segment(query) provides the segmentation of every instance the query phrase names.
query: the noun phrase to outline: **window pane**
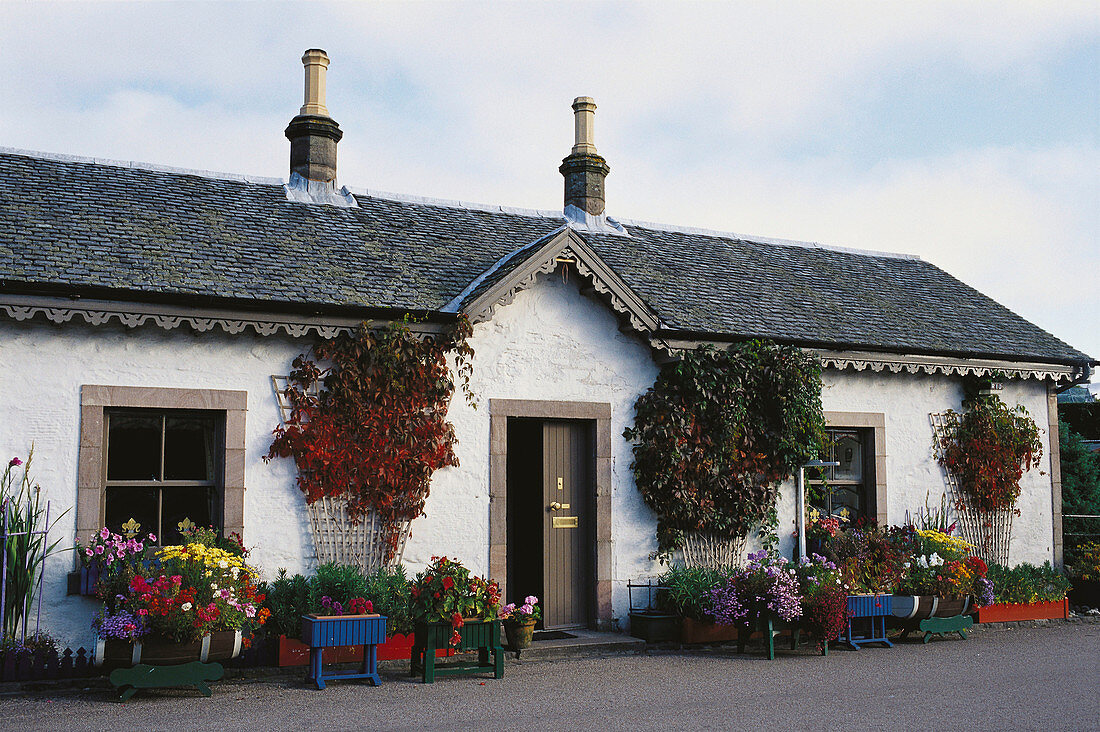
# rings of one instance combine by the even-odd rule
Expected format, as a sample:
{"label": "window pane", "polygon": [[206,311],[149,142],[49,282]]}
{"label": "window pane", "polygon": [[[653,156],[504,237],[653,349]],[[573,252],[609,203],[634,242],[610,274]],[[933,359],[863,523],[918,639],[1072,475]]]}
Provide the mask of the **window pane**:
{"label": "window pane", "polygon": [[833,515],[841,515],[852,521],[865,515],[862,486],[834,486],[831,498],[831,508]]}
{"label": "window pane", "polygon": [[212,480],[211,452],[214,425],[212,417],[196,416],[167,417],[165,440],[165,480]]}
{"label": "window pane", "polygon": [[147,416],[121,413],[109,414],[107,469],[108,481],[127,480],[158,481],[161,477],[160,470],[161,436],[162,418],[158,416]]}
{"label": "window pane", "polygon": [[857,435],[851,434],[838,435],[834,449],[834,461],[839,462],[839,466],[834,469],[834,479],[858,481],[862,480],[863,466],[863,455],[862,444]]}
{"label": "window pane", "polygon": [[180,543],[182,539],[179,528],[179,524],[186,521],[199,527],[211,526],[211,496],[214,489],[199,487],[194,488],[165,488],[163,492],[163,529],[168,543]]}
{"label": "window pane", "polygon": [[160,489],[156,487],[107,487],[106,492],[106,525],[111,531],[127,536],[131,535],[144,536],[150,533],[157,534],[159,539],[160,532],[157,523],[157,494]]}

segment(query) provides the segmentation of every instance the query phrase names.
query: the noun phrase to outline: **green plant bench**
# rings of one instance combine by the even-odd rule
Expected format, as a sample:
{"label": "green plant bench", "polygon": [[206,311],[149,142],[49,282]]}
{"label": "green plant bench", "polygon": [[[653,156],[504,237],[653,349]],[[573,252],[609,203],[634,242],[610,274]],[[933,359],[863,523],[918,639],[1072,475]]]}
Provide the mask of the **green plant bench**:
{"label": "green plant bench", "polygon": [[433,683],[437,675],[464,675],[491,672],[497,680],[504,677],[504,652],[500,640],[500,622],[496,620],[482,621],[466,621],[459,631],[462,640],[454,647],[458,651],[477,651],[477,663],[457,662],[436,666],[436,650],[450,648],[450,640],[453,630],[450,623],[417,623],[415,627],[415,638],[412,651],[410,676],[420,675],[423,683]]}
{"label": "green plant bench", "polygon": [[206,682],[220,680],[225,673],[221,664],[214,662],[206,663],[194,661],[189,663],[169,665],[157,665],[139,664],[132,667],[115,669],[109,676],[110,682],[120,691],[119,702],[125,702],[135,694],[138,689],[167,688],[193,686],[206,697],[212,696],[212,690]]}

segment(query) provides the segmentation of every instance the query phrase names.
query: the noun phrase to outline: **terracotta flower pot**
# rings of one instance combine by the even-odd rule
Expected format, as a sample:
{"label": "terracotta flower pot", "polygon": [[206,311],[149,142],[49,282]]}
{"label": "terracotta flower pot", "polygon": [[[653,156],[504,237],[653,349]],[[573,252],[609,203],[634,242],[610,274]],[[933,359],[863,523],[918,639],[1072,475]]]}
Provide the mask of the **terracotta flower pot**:
{"label": "terracotta flower pot", "polygon": [[505,622],[504,627],[509,649],[515,651],[524,649],[530,646],[532,639],[536,621],[531,620],[524,623]]}
{"label": "terracotta flower pot", "polygon": [[738,640],[739,625],[722,625],[711,622],[698,620],[688,617],[682,617],[681,642],[686,644],[709,643],[719,643]]}

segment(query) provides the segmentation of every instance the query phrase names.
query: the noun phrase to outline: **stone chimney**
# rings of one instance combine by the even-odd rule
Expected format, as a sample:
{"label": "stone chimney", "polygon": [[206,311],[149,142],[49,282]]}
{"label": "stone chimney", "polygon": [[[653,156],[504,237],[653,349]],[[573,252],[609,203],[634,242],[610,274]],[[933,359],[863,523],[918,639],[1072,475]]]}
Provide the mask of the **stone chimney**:
{"label": "stone chimney", "polygon": [[591,225],[594,219],[601,222],[604,218],[605,204],[604,181],[610,169],[605,160],[596,152],[593,133],[594,114],[596,105],[591,97],[577,97],[572,104],[575,117],[575,143],[569,156],[565,158],[559,170],[565,178],[564,211],[566,218]]}
{"label": "stone chimney", "polygon": [[307,181],[332,184],[335,188],[336,174],[336,147],[343,135],[338,125],[330,116],[325,104],[326,84],[326,75],[329,59],[325,51],[318,49],[308,49],[302,57],[305,73],[305,91],[304,102],[298,115],[292,120],[284,132],[291,144],[290,168],[292,176],[296,174]]}

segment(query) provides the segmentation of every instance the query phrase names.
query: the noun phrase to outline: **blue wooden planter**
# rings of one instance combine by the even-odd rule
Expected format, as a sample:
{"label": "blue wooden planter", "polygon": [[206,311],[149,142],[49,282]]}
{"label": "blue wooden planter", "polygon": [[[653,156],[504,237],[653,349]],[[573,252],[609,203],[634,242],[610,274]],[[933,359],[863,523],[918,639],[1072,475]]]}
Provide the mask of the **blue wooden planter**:
{"label": "blue wooden planter", "polygon": [[[377,671],[377,645],[386,642],[386,616],[374,615],[346,615],[324,617],[302,616],[301,641],[310,646],[310,663],[307,678],[315,682],[318,689],[325,689],[325,680],[366,678],[372,686],[380,686],[381,680]],[[323,649],[328,647],[361,645],[365,648],[360,672],[325,673],[323,667]]]}
{"label": "blue wooden planter", "polygon": [[874,642],[883,643],[888,647],[894,646],[886,637],[886,617],[892,615],[892,603],[893,595],[887,594],[877,595],[848,595],[848,615],[846,636],[842,641],[855,650],[859,650],[861,645]]}

